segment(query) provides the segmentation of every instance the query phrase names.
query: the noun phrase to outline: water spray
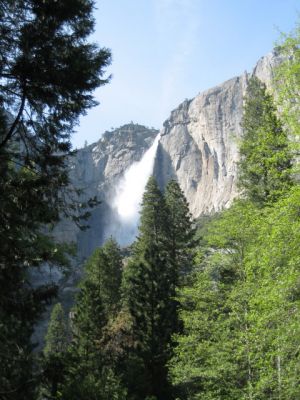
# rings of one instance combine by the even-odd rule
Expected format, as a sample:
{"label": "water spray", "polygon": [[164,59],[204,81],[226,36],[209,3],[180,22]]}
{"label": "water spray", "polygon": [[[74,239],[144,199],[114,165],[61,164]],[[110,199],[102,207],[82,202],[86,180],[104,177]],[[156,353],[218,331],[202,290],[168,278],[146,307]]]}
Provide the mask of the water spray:
{"label": "water spray", "polygon": [[151,147],[145,152],[140,161],[133,163],[126,171],[116,187],[115,195],[112,201],[112,206],[115,216],[115,220],[109,230],[109,235],[113,235],[120,245],[127,245],[133,242],[137,234],[139,219],[139,214],[143,195],[147,182],[153,171],[155,158],[160,138],[160,134],[158,134],[155,139]]}

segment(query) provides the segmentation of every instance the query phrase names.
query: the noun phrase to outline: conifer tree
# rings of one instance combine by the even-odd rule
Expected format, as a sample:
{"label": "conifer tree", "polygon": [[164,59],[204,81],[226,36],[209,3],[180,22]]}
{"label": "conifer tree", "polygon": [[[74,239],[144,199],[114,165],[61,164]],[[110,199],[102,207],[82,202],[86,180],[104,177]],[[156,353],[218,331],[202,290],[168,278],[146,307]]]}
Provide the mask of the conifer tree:
{"label": "conifer tree", "polygon": [[102,346],[104,329],[110,319],[114,318],[119,309],[122,262],[120,250],[117,244],[113,239],[109,239],[102,248],[97,249],[87,262],[85,266],[85,273],[73,312],[72,324],[73,337],[69,352],[65,380],[61,390],[64,399],[71,399],[76,398],[81,400],[96,399],[104,400],[112,398],[123,400],[126,394],[110,360],[110,356]]}
{"label": "conifer tree", "polygon": [[68,346],[69,338],[68,330],[65,315],[61,303],[57,303],[53,308],[50,319],[46,336],[45,341],[44,353],[46,357],[52,355],[59,355],[66,352]]}
{"label": "conifer tree", "polygon": [[104,309],[107,318],[112,317],[112,315],[118,308],[120,301],[120,289],[122,274],[122,270],[123,266],[122,261],[121,251],[116,241],[110,237],[102,247],[95,250],[93,254],[89,259],[85,267],[87,280],[96,284],[99,289],[99,291]]}
{"label": "conifer tree", "polygon": [[194,236],[195,230],[192,225],[192,220],[187,201],[179,185],[175,180],[170,180],[165,189],[164,196],[166,204],[168,216],[168,237],[170,249],[170,258],[173,265],[174,271],[178,273],[178,279],[183,281],[186,276],[191,270],[193,262],[193,257],[195,246]]}
{"label": "conifer tree", "polygon": [[143,198],[141,215],[140,232],[134,248],[134,254],[125,271],[124,286],[125,303],[133,318],[133,333],[138,346],[130,353],[127,368],[127,382],[130,398],[135,399],[145,398],[149,396],[154,396],[158,399],[170,399],[170,389],[167,379],[167,371],[166,364],[170,356],[170,342],[173,326],[174,301],[170,295],[174,285],[168,257],[167,234],[168,230],[166,208],[163,196],[158,187],[155,180],[152,176],[147,183]]}
{"label": "conifer tree", "polygon": [[246,195],[253,201],[261,205],[275,201],[292,186],[291,175],[291,154],[289,148],[287,135],[280,121],[276,115],[276,111],[273,102],[272,96],[268,94],[265,85],[254,76],[250,78],[245,99],[243,122],[243,138],[240,147],[241,160],[239,164],[239,182]]}
{"label": "conifer tree", "polygon": [[45,346],[43,351],[44,355],[44,365],[43,381],[40,390],[40,394],[42,398],[46,398],[55,399],[58,393],[59,385],[64,381],[64,377],[67,354],[70,339],[69,330],[67,326],[65,314],[61,304],[57,303],[53,308],[51,315],[45,340]]}
{"label": "conifer tree", "polygon": [[0,379],[1,395],[7,399],[32,399],[35,382],[31,366],[32,348],[30,341],[33,326],[43,308],[43,304],[55,293],[55,287],[33,289],[27,284],[29,269],[45,262],[60,265],[67,261],[63,256],[65,249],[54,241],[48,233],[62,216],[69,215],[79,223],[81,206],[78,201],[80,191],[72,190],[68,180],[67,158],[71,153],[70,137],[81,115],[96,104],[92,91],[108,81],[103,76],[105,67],[110,63],[110,52],[106,49],[100,49],[88,40],[94,28],[93,12],[94,2],[77,0],[72,1],[0,0],[1,55],[0,68],[1,85],[0,90],[0,240],[0,288],[0,339],[1,367]]}

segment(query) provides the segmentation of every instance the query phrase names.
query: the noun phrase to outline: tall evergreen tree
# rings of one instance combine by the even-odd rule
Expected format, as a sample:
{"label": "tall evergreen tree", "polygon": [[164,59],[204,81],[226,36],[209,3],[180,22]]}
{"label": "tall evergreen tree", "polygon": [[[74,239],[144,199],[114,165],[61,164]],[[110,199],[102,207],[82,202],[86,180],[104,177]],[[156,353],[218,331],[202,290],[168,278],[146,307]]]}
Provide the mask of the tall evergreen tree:
{"label": "tall evergreen tree", "polygon": [[70,339],[70,333],[68,328],[64,311],[61,304],[57,303],[53,308],[51,315],[45,340],[43,368],[44,366],[43,379],[40,388],[40,398],[46,398],[55,399],[58,394],[59,385],[64,381],[64,377],[67,353]]}
{"label": "tall evergreen tree", "polygon": [[134,255],[125,270],[124,287],[125,304],[133,318],[133,333],[137,344],[136,349],[129,354],[127,369],[127,382],[130,398],[135,399],[145,398],[149,396],[154,396],[158,399],[170,399],[170,389],[167,379],[167,371],[166,364],[170,356],[170,342],[173,326],[174,301],[170,295],[174,285],[172,281],[173,277],[168,256],[167,236],[168,228],[165,202],[154,178],[150,177],[143,198],[141,215],[140,232],[134,248]]}
{"label": "tall evergreen tree", "polygon": [[87,280],[95,283],[99,289],[99,291],[104,309],[107,318],[112,317],[115,312],[117,311],[120,304],[120,288],[122,276],[122,271],[123,265],[122,260],[121,251],[116,241],[112,238],[109,238],[101,248],[96,249],[87,262],[85,268]]}
{"label": "tall evergreen tree", "polygon": [[280,121],[277,116],[272,97],[267,91],[265,85],[254,76],[250,78],[245,99],[243,122],[243,138],[240,147],[241,160],[239,164],[239,182],[246,195],[253,201],[262,205],[269,202],[274,202],[291,187],[292,183],[291,176],[291,154],[289,148],[287,135]]}
{"label": "tall evergreen tree", "polygon": [[78,205],[75,200],[77,192],[70,189],[66,167],[66,158],[71,152],[70,136],[80,116],[97,103],[93,100],[92,91],[108,81],[102,78],[104,70],[110,60],[110,52],[87,41],[94,28],[93,11],[94,1],[70,1],[2,0],[0,4],[1,55],[0,68],[1,83],[0,90],[0,239],[0,285],[2,289],[0,296],[0,318],[2,322],[0,327],[1,377],[1,396],[8,399],[31,399],[34,382],[30,366],[31,352],[30,337],[33,325],[42,309],[42,303],[55,293],[54,288],[41,288],[34,290],[26,284],[29,269],[44,262],[62,264],[64,249],[53,241],[45,226],[50,230],[61,215],[72,214],[78,222]]}
{"label": "tall evergreen tree", "polygon": [[111,317],[112,318],[118,309],[120,298],[120,291],[122,267],[122,262],[120,250],[116,242],[112,238],[106,242],[102,248],[96,249],[85,265],[85,275],[80,287],[80,291],[77,298],[74,310],[74,317],[72,323],[74,334],[73,340],[76,345],[76,351],[82,352],[83,357],[91,358],[93,352],[97,353],[100,347],[96,344],[101,340],[103,328]]}
{"label": "tall evergreen tree", "polygon": [[123,400],[126,394],[114,369],[110,356],[103,346],[104,329],[109,321],[116,316],[120,306],[120,291],[122,264],[120,249],[114,239],[109,239],[102,248],[97,249],[87,262],[85,266],[85,273],[76,302],[73,313],[72,324],[73,337],[68,357],[67,369],[65,373],[65,380],[60,391],[64,399],[71,399],[75,397],[81,400],[96,399],[104,400],[112,398]]}
{"label": "tall evergreen tree", "polygon": [[63,353],[67,350],[69,339],[69,334],[65,315],[61,303],[57,303],[53,308],[51,315],[47,332],[45,339],[44,353],[46,357],[52,355],[59,355]]}
{"label": "tall evergreen tree", "polygon": [[174,180],[170,180],[165,189],[164,196],[168,213],[168,237],[170,249],[170,260],[173,265],[174,271],[178,273],[178,279],[183,281],[185,276],[192,270],[193,259],[195,247],[195,239],[194,241],[195,230],[192,224],[192,219],[186,198],[178,183]]}

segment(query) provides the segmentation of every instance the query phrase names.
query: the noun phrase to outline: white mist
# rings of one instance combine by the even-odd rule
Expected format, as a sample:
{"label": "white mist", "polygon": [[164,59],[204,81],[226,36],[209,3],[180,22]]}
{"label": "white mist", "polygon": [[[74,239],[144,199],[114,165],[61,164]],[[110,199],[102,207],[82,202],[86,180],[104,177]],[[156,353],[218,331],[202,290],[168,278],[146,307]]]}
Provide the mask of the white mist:
{"label": "white mist", "polygon": [[132,164],[126,171],[116,187],[115,195],[112,201],[112,206],[115,213],[115,220],[109,230],[109,236],[113,235],[120,245],[128,245],[134,241],[138,230],[139,214],[143,195],[147,182],[153,171],[155,158],[160,137],[160,133],[156,137],[151,147],[146,151],[141,160]]}

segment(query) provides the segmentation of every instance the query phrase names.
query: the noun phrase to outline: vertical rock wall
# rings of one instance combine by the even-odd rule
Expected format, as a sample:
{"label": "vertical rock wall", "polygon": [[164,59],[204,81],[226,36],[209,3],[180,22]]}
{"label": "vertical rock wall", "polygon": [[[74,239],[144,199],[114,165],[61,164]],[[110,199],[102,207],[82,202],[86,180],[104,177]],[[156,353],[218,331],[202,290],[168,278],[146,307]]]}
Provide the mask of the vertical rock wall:
{"label": "vertical rock wall", "polygon": [[[242,134],[241,124],[243,111],[243,99],[250,74],[245,73],[241,76],[231,79],[218,86],[201,93],[190,101],[186,100],[176,109],[172,112],[170,118],[165,121],[161,134],[162,138],[158,152],[155,173],[162,188],[171,177],[177,178],[190,205],[190,210],[194,217],[217,211],[229,206],[234,198],[238,195],[237,182],[237,163],[239,159],[238,147]],[[251,74],[255,74],[260,79],[270,88],[275,66],[281,61],[275,51],[260,59]]]}

